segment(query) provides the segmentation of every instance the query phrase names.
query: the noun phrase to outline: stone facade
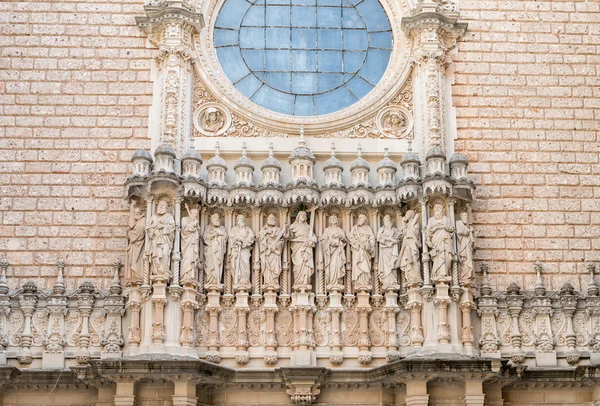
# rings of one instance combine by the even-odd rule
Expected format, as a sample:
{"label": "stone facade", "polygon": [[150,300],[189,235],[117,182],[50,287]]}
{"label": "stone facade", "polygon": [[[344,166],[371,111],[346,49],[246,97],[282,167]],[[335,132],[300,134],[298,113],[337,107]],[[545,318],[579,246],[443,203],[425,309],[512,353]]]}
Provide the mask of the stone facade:
{"label": "stone facade", "polygon": [[370,95],[338,114],[309,118],[282,116],[255,105],[233,92],[216,59],[211,37],[220,2],[6,2],[1,5],[0,100],[0,372],[2,405],[445,405],[600,404],[600,303],[596,264],[600,246],[599,85],[600,5],[592,1],[381,1],[393,28],[395,45],[388,73]]}

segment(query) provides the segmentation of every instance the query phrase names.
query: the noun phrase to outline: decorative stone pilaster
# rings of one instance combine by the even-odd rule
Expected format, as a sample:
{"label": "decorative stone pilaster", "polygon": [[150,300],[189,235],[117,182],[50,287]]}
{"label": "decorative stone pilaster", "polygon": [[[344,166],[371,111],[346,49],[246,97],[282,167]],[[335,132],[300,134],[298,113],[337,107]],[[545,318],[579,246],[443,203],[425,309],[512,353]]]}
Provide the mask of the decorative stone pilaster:
{"label": "decorative stone pilaster", "polygon": [[331,315],[331,333],[330,352],[329,359],[332,364],[339,365],[343,362],[344,358],[343,352],[341,316],[343,311],[342,298],[342,294],[343,286],[334,285],[330,286],[329,299],[329,304],[327,309]]}
{"label": "decorative stone pilaster", "polygon": [[27,365],[32,363],[32,354],[31,349],[33,336],[32,331],[32,317],[39,299],[40,293],[35,283],[31,281],[23,283],[22,289],[18,293],[18,298],[21,309],[24,315],[24,324],[23,331],[21,334],[21,348],[17,358],[19,363]]}
{"label": "decorative stone pilaster", "polygon": [[578,363],[580,359],[580,354],[576,347],[576,336],[573,325],[573,318],[577,306],[578,298],[575,293],[573,286],[567,282],[562,286],[560,293],[560,303],[567,322],[565,337],[566,344],[568,349],[566,353],[566,360],[570,365],[574,365]]}
{"label": "decorative stone pilaster", "polygon": [[358,362],[361,364],[370,364],[372,360],[372,354],[370,350],[371,343],[369,333],[368,316],[372,308],[369,303],[369,291],[361,290],[357,292],[357,304],[356,308],[358,313],[359,319],[358,344],[359,349],[358,358]]}
{"label": "decorative stone pilaster", "polygon": [[44,341],[45,349],[42,356],[42,368],[63,368],[65,359],[64,352],[64,346],[66,345],[65,336],[65,317],[67,313],[68,298],[65,294],[64,277],[64,271],[65,265],[63,261],[59,261],[57,265],[58,269],[58,275],[56,283],[52,291],[52,294],[48,296],[46,309],[48,316],[48,323],[46,339]]}
{"label": "decorative stone pilaster", "polygon": [[153,56],[159,67],[159,79],[162,88],[156,97],[160,97],[160,108],[161,114],[159,127],[161,142],[171,145],[177,152],[178,157],[188,148],[187,142],[190,138],[192,107],[192,98],[188,97],[193,79],[193,72],[192,65],[196,57],[192,43],[194,34],[200,31],[203,25],[203,18],[190,3],[184,5],[181,1],[173,0],[168,0],[155,5],[145,5],[146,16],[136,18],[136,22],[141,29],[146,32],[151,43],[160,49]]}
{"label": "decorative stone pilaster", "polygon": [[537,366],[557,366],[556,350],[554,351],[555,340],[551,330],[551,322],[550,318],[553,312],[551,298],[546,296],[546,290],[542,283],[541,275],[542,267],[541,263],[536,262],[535,267],[537,276],[536,278],[535,295],[530,302],[535,315],[535,328],[536,362]]}
{"label": "decorative stone pilaster", "polygon": [[199,304],[197,300],[196,284],[189,282],[184,285],[180,304],[182,312],[182,323],[179,341],[186,355],[197,357],[197,354],[193,351],[194,337],[194,310],[199,308]]}
{"label": "decorative stone pilaster", "polygon": [[588,270],[590,274],[590,279],[588,285],[587,295],[585,299],[586,311],[590,321],[590,331],[591,333],[589,342],[590,354],[590,361],[595,364],[600,364],[600,299],[598,286],[595,280],[595,274],[596,268],[595,264],[591,263],[588,266]]}
{"label": "decorative stone pilaster", "polygon": [[482,356],[496,358],[502,357],[499,350],[500,341],[497,328],[496,319],[498,312],[498,299],[492,295],[492,290],[489,284],[487,273],[488,269],[488,265],[484,263],[481,266],[483,277],[481,289],[481,296],[478,300],[478,313],[481,318],[481,333],[479,342]]}
{"label": "decorative stone pilaster", "polygon": [[164,344],[166,336],[165,331],[164,316],[164,312],[167,301],[166,281],[160,278],[155,278],[153,282],[153,292],[150,300],[153,306],[152,338],[153,351],[160,352],[164,352]]}
{"label": "decorative stone pilaster", "polygon": [[438,313],[437,336],[439,346],[438,348],[439,352],[451,352],[450,337],[450,326],[448,322],[448,306],[451,301],[449,294],[449,278],[445,277],[441,277],[435,281],[436,296],[433,303],[436,305]]}
{"label": "decorative stone pilaster", "polygon": [[77,301],[78,309],[82,317],[81,330],[79,337],[79,351],[77,352],[76,359],[79,364],[87,364],[90,359],[89,344],[90,346],[89,318],[91,314],[95,299],[94,293],[95,289],[91,282],[83,282],[80,286],[76,295]]}
{"label": "decorative stone pilaster", "polygon": [[400,354],[398,351],[398,340],[396,316],[400,309],[398,305],[398,295],[395,290],[390,289],[385,292],[385,302],[384,311],[386,319],[385,336],[385,343],[387,350],[386,359],[388,363],[400,360]]}
{"label": "decorative stone pilaster", "polygon": [[221,358],[219,350],[220,346],[219,331],[219,327],[218,320],[221,308],[220,301],[221,296],[220,293],[222,287],[218,285],[213,285],[207,284],[205,287],[207,291],[207,301],[206,310],[209,314],[209,323],[207,343],[208,350],[206,353],[206,359],[208,362],[219,363]]}
{"label": "decorative stone pilaster", "polygon": [[518,319],[523,307],[524,297],[521,292],[520,287],[513,282],[508,286],[506,294],[506,302],[511,319],[510,338],[512,347],[511,362],[515,364],[522,364],[525,359],[525,354],[522,349],[522,336],[520,331]]}
{"label": "decorative stone pilaster", "polygon": [[142,292],[140,287],[135,286],[130,290],[126,308],[130,309],[131,315],[131,321],[129,326],[127,339],[129,346],[129,351],[130,355],[138,354],[141,341],[141,326],[140,322],[142,303]]}
{"label": "decorative stone pilaster", "polygon": [[423,305],[423,299],[421,294],[417,285],[410,286],[407,294],[408,298],[406,308],[410,312],[410,316],[411,330],[410,328],[411,345],[416,353],[420,353],[420,349],[423,345],[424,341],[423,330],[421,322],[421,312]]}
{"label": "decorative stone pilaster", "polygon": [[314,294],[308,290],[309,286],[299,285],[294,286],[296,290],[292,295],[292,303],[290,308],[293,314],[294,324],[293,350],[291,361],[291,365],[296,366],[316,366],[316,354],[314,351],[314,339],[312,326],[313,322],[312,312],[317,309],[314,304]]}
{"label": "decorative stone pilaster", "polygon": [[[105,327],[101,342],[103,349],[101,353],[101,358],[119,358],[123,355],[121,349],[124,344],[122,329],[122,318],[125,313],[125,299],[122,295],[123,290],[120,282],[119,273],[121,264],[118,259],[114,265],[114,276],[109,291],[109,295],[105,296],[103,313],[106,315]],[[139,345],[139,314],[141,303],[137,301],[137,339],[138,337],[137,345]],[[132,307],[132,324],[134,313]],[[129,346],[133,345],[130,341]],[[137,293],[138,298],[140,293]]]}
{"label": "decorative stone pilaster", "polygon": [[249,301],[249,292],[248,294],[249,286],[238,285],[234,287],[236,291],[235,296],[235,309],[238,319],[238,327],[236,343],[237,351],[235,355],[236,362],[241,365],[246,365],[249,361],[249,355],[247,350],[249,345],[247,327],[247,315],[250,310]]}
{"label": "decorative stone pilaster", "polygon": [[9,264],[6,258],[4,256],[0,261],[0,365],[4,365],[7,363],[6,354],[6,348],[9,344],[8,339],[8,317],[11,311],[10,307],[11,305],[11,300],[9,295],[9,289],[6,276]]}
{"label": "decorative stone pilaster", "polygon": [[264,362],[269,365],[273,365],[278,362],[277,345],[278,345],[275,324],[275,315],[278,311],[277,300],[277,291],[280,286],[267,285],[263,285],[264,297],[264,304],[262,308],[265,314],[265,344]]}
{"label": "decorative stone pilaster", "polygon": [[445,69],[451,62],[447,55],[448,51],[454,47],[458,39],[464,35],[467,25],[463,23],[458,23],[458,12],[452,7],[443,7],[440,1],[432,0],[423,0],[418,3],[409,16],[403,18],[402,27],[409,39],[413,41],[415,48],[411,61],[415,69],[414,89],[423,89],[423,91],[414,91],[415,121],[421,124],[416,126],[415,138],[421,141],[421,152],[427,151],[432,147],[439,146],[445,151],[447,147],[446,123],[445,98]]}

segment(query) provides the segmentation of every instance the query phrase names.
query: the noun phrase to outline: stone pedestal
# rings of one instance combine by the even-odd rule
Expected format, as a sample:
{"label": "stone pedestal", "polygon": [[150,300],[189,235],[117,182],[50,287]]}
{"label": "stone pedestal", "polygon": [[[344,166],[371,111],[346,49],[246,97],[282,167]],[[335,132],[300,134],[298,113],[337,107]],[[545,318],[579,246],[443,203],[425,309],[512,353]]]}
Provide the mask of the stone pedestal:
{"label": "stone pedestal", "polygon": [[290,366],[316,366],[316,354],[314,350],[314,341],[312,327],[312,313],[315,308],[314,301],[314,295],[308,290],[310,286],[294,286],[298,290],[292,294],[292,302],[291,309],[293,313],[294,321],[294,334],[293,351],[291,355]]}
{"label": "stone pedestal", "polygon": [[341,315],[343,311],[342,298],[342,292],[344,288],[343,286],[334,286],[336,285],[330,287],[328,312],[329,311],[331,315],[331,338],[329,359],[332,364],[337,365],[342,364],[344,357],[342,347]]}
{"label": "stone pedestal", "polygon": [[221,307],[220,302],[222,286],[218,285],[213,285],[207,284],[204,288],[208,291],[207,296],[207,301],[206,310],[209,314],[209,325],[207,343],[208,350],[206,353],[206,360],[215,363],[220,363],[220,354],[219,349],[220,345],[219,338],[219,329],[218,320]]}
{"label": "stone pedestal", "polygon": [[387,349],[386,358],[387,362],[394,362],[400,360],[400,354],[398,350],[398,341],[397,332],[396,315],[400,309],[398,305],[398,294],[393,290],[390,289],[385,292],[385,303],[384,310],[386,317],[385,342]]}
{"label": "stone pedestal", "polygon": [[190,283],[185,285],[181,299],[182,320],[179,341],[181,345],[183,354],[184,355],[196,358],[198,357],[197,353],[194,348],[193,334],[194,326],[193,327],[194,319],[194,310],[200,308],[196,299],[196,290],[194,285]]}
{"label": "stone pedestal", "polygon": [[160,279],[156,279],[153,284],[153,293],[151,298],[151,302],[153,306],[152,337],[152,344],[150,350],[153,352],[165,352],[165,339],[164,310],[167,302],[166,289],[166,281]]}
{"label": "stone pedestal", "polygon": [[406,307],[410,314],[410,331],[411,347],[410,354],[420,354],[424,341],[423,330],[421,320],[421,310],[423,306],[423,301],[421,293],[417,285],[413,285],[409,287],[408,294],[408,299]]}
{"label": "stone pedestal", "polygon": [[277,298],[277,291],[280,286],[268,285],[263,285],[264,297],[264,302],[263,309],[265,313],[265,347],[264,360],[266,364],[271,365],[276,364],[278,360],[277,347],[278,344],[276,335],[275,324],[275,314],[277,313],[278,309],[276,302]]}
{"label": "stone pedestal", "polygon": [[450,343],[450,327],[447,321],[448,319],[448,313],[447,308],[451,301],[449,294],[449,284],[448,286],[449,279],[443,277],[436,280],[436,296],[434,302],[437,308],[437,313],[438,317],[437,324],[438,353],[452,353],[452,346]]}
{"label": "stone pedestal", "polygon": [[372,354],[370,350],[371,344],[369,334],[368,317],[369,313],[372,309],[369,302],[370,297],[369,292],[363,290],[357,293],[357,304],[356,308],[359,316],[358,348],[359,346],[358,361],[362,364],[370,364],[372,360]]}
{"label": "stone pedestal", "polygon": [[237,364],[244,365],[249,362],[249,355],[247,349],[249,345],[247,330],[247,314],[250,310],[249,303],[249,292],[250,286],[240,285],[236,285],[234,288],[236,292],[235,297],[235,308],[238,319],[238,331],[236,347],[237,351],[235,357]]}

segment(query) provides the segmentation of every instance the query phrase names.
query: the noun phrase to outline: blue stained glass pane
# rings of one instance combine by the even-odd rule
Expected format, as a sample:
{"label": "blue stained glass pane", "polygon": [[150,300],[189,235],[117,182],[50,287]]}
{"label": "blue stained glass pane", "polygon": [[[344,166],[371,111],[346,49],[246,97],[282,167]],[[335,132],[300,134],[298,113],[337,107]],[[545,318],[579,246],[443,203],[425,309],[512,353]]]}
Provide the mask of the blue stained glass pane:
{"label": "blue stained glass pane", "polygon": [[264,6],[258,5],[254,5],[249,9],[242,22],[242,26],[260,26],[264,25],[264,13],[265,9]]}
{"label": "blue stained glass pane", "polygon": [[294,115],[303,116],[310,116],[314,115],[314,104],[312,96],[297,96],[296,99],[294,109]]}
{"label": "blue stained glass pane", "polygon": [[370,49],[369,51],[363,67],[358,74],[371,83],[375,83],[379,82],[385,71],[387,67],[390,57],[390,51],[378,50],[374,49]]}
{"label": "blue stained glass pane", "polygon": [[388,20],[383,9],[377,0],[365,0],[356,6],[359,13],[363,16],[368,16],[365,22],[367,26],[368,31],[379,31],[390,30],[391,28]]}
{"label": "blue stained glass pane", "polygon": [[264,48],[264,28],[252,28],[242,27],[240,30],[240,48],[257,48],[261,49]]}
{"label": "blue stained glass pane", "polygon": [[292,52],[292,71],[303,71],[316,72],[316,53],[312,51],[302,51],[296,50]]}
{"label": "blue stained glass pane", "polygon": [[267,84],[279,90],[286,92],[290,92],[290,86],[291,88],[290,79],[291,74],[286,72],[287,73],[266,72],[266,80]]}
{"label": "blue stained glass pane", "polygon": [[349,81],[346,85],[349,90],[359,99],[360,99],[367,95],[373,88],[373,86],[366,82],[362,79],[356,76]]}
{"label": "blue stained glass pane", "polygon": [[328,7],[326,8],[319,8],[317,15],[317,23],[319,27],[334,28],[341,28],[341,8]]}
{"label": "blue stained glass pane", "polygon": [[285,114],[292,114],[294,99],[294,95],[284,93],[267,86],[262,86],[259,90],[251,99],[256,103],[270,110]]}
{"label": "blue stained glass pane", "polygon": [[359,70],[362,65],[364,60],[366,56],[366,52],[344,52],[343,59],[344,57],[344,72],[355,72]]}
{"label": "blue stained glass pane", "polygon": [[266,70],[271,71],[286,71],[290,69],[290,55],[289,51],[270,50],[265,51],[266,59]]}
{"label": "blue stained glass pane", "polygon": [[313,73],[292,73],[292,92],[296,94],[305,94],[310,95],[315,93],[317,88],[316,79],[317,74]]}
{"label": "blue stained glass pane", "polygon": [[320,72],[342,72],[342,52],[338,51],[318,51],[318,68]]}
{"label": "blue stained glass pane", "polygon": [[390,59],[393,38],[389,22],[380,3],[376,0],[226,0],[219,14],[214,34],[214,43],[223,71],[237,89],[256,103],[268,109],[286,114],[303,115],[326,114],[348,107],[370,92],[384,74]]}
{"label": "blue stained glass pane", "polygon": [[215,27],[220,28],[232,28],[236,29],[240,27],[241,20],[250,6],[248,2],[244,0],[227,0],[221,9],[215,25]]}
{"label": "blue stained glass pane", "polygon": [[370,42],[370,46],[377,48],[392,49],[392,32],[379,32],[377,33],[370,33],[369,36]]}
{"label": "blue stained glass pane", "polygon": [[318,32],[318,45],[319,49],[332,49],[337,50],[342,49],[342,32],[339,30],[329,29],[331,30],[323,29],[319,29]]}
{"label": "blue stained glass pane", "polygon": [[266,28],[266,44],[267,48],[290,48],[290,28]]}
{"label": "blue stained glass pane", "polygon": [[220,61],[226,61],[228,62],[222,65],[223,70],[227,76],[232,82],[236,82],[245,76],[250,72],[242,59],[239,48],[235,47],[224,47],[220,48],[217,48],[217,56]]}
{"label": "blue stained glass pane", "polygon": [[316,49],[316,30],[314,29],[292,28],[292,47],[295,49]]}
{"label": "blue stained glass pane", "polygon": [[264,64],[264,57],[265,51],[261,50],[242,50],[242,55],[244,60],[248,66],[250,70],[255,71],[261,71],[265,69]]}
{"label": "blue stained glass pane", "polygon": [[343,28],[365,28],[365,24],[362,18],[357,11],[353,8],[344,8],[342,11],[342,24]]}
{"label": "blue stained glass pane", "polygon": [[259,89],[261,85],[264,85],[262,80],[257,79],[255,75],[251,74],[246,77],[237,83],[235,86],[242,94],[249,98]]}
{"label": "blue stained glass pane", "polygon": [[277,26],[290,27],[290,6],[266,6],[266,26]]}
{"label": "blue stained glass pane", "polygon": [[214,40],[215,46],[232,45],[237,45],[238,41],[238,31],[230,30],[219,29],[215,29],[215,35]]}
{"label": "blue stained glass pane", "polygon": [[356,98],[344,87],[340,87],[333,91],[320,95],[315,96],[315,102],[317,114],[326,114],[335,112],[356,102]]}
{"label": "blue stained glass pane", "polygon": [[318,92],[321,93],[328,91],[340,86],[345,82],[341,74],[328,74],[318,73]]}
{"label": "blue stained glass pane", "polygon": [[316,21],[316,7],[306,7],[292,6],[292,27],[315,27]]}
{"label": "blue stained glass pane", "polygon": [[366,31],[362,30],[343,30],[343,36],[344,50],[355,50],[366,51],[368,46],[368,36]]}

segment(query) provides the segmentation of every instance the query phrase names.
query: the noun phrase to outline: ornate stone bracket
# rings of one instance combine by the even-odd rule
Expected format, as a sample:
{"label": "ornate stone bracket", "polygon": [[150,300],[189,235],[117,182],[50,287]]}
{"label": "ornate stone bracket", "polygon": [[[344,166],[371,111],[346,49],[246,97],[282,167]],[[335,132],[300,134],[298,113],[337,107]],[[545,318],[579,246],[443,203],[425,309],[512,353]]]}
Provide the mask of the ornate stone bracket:
{"label": "ornate stone bracket", "polygon": [[287,392],[295,406],[309,406],[313,404],[320,392],[320,386],[323,379],[329,370],[322,368],[306,367],[308,368],[281,368],[281,372],[287,388]]}

